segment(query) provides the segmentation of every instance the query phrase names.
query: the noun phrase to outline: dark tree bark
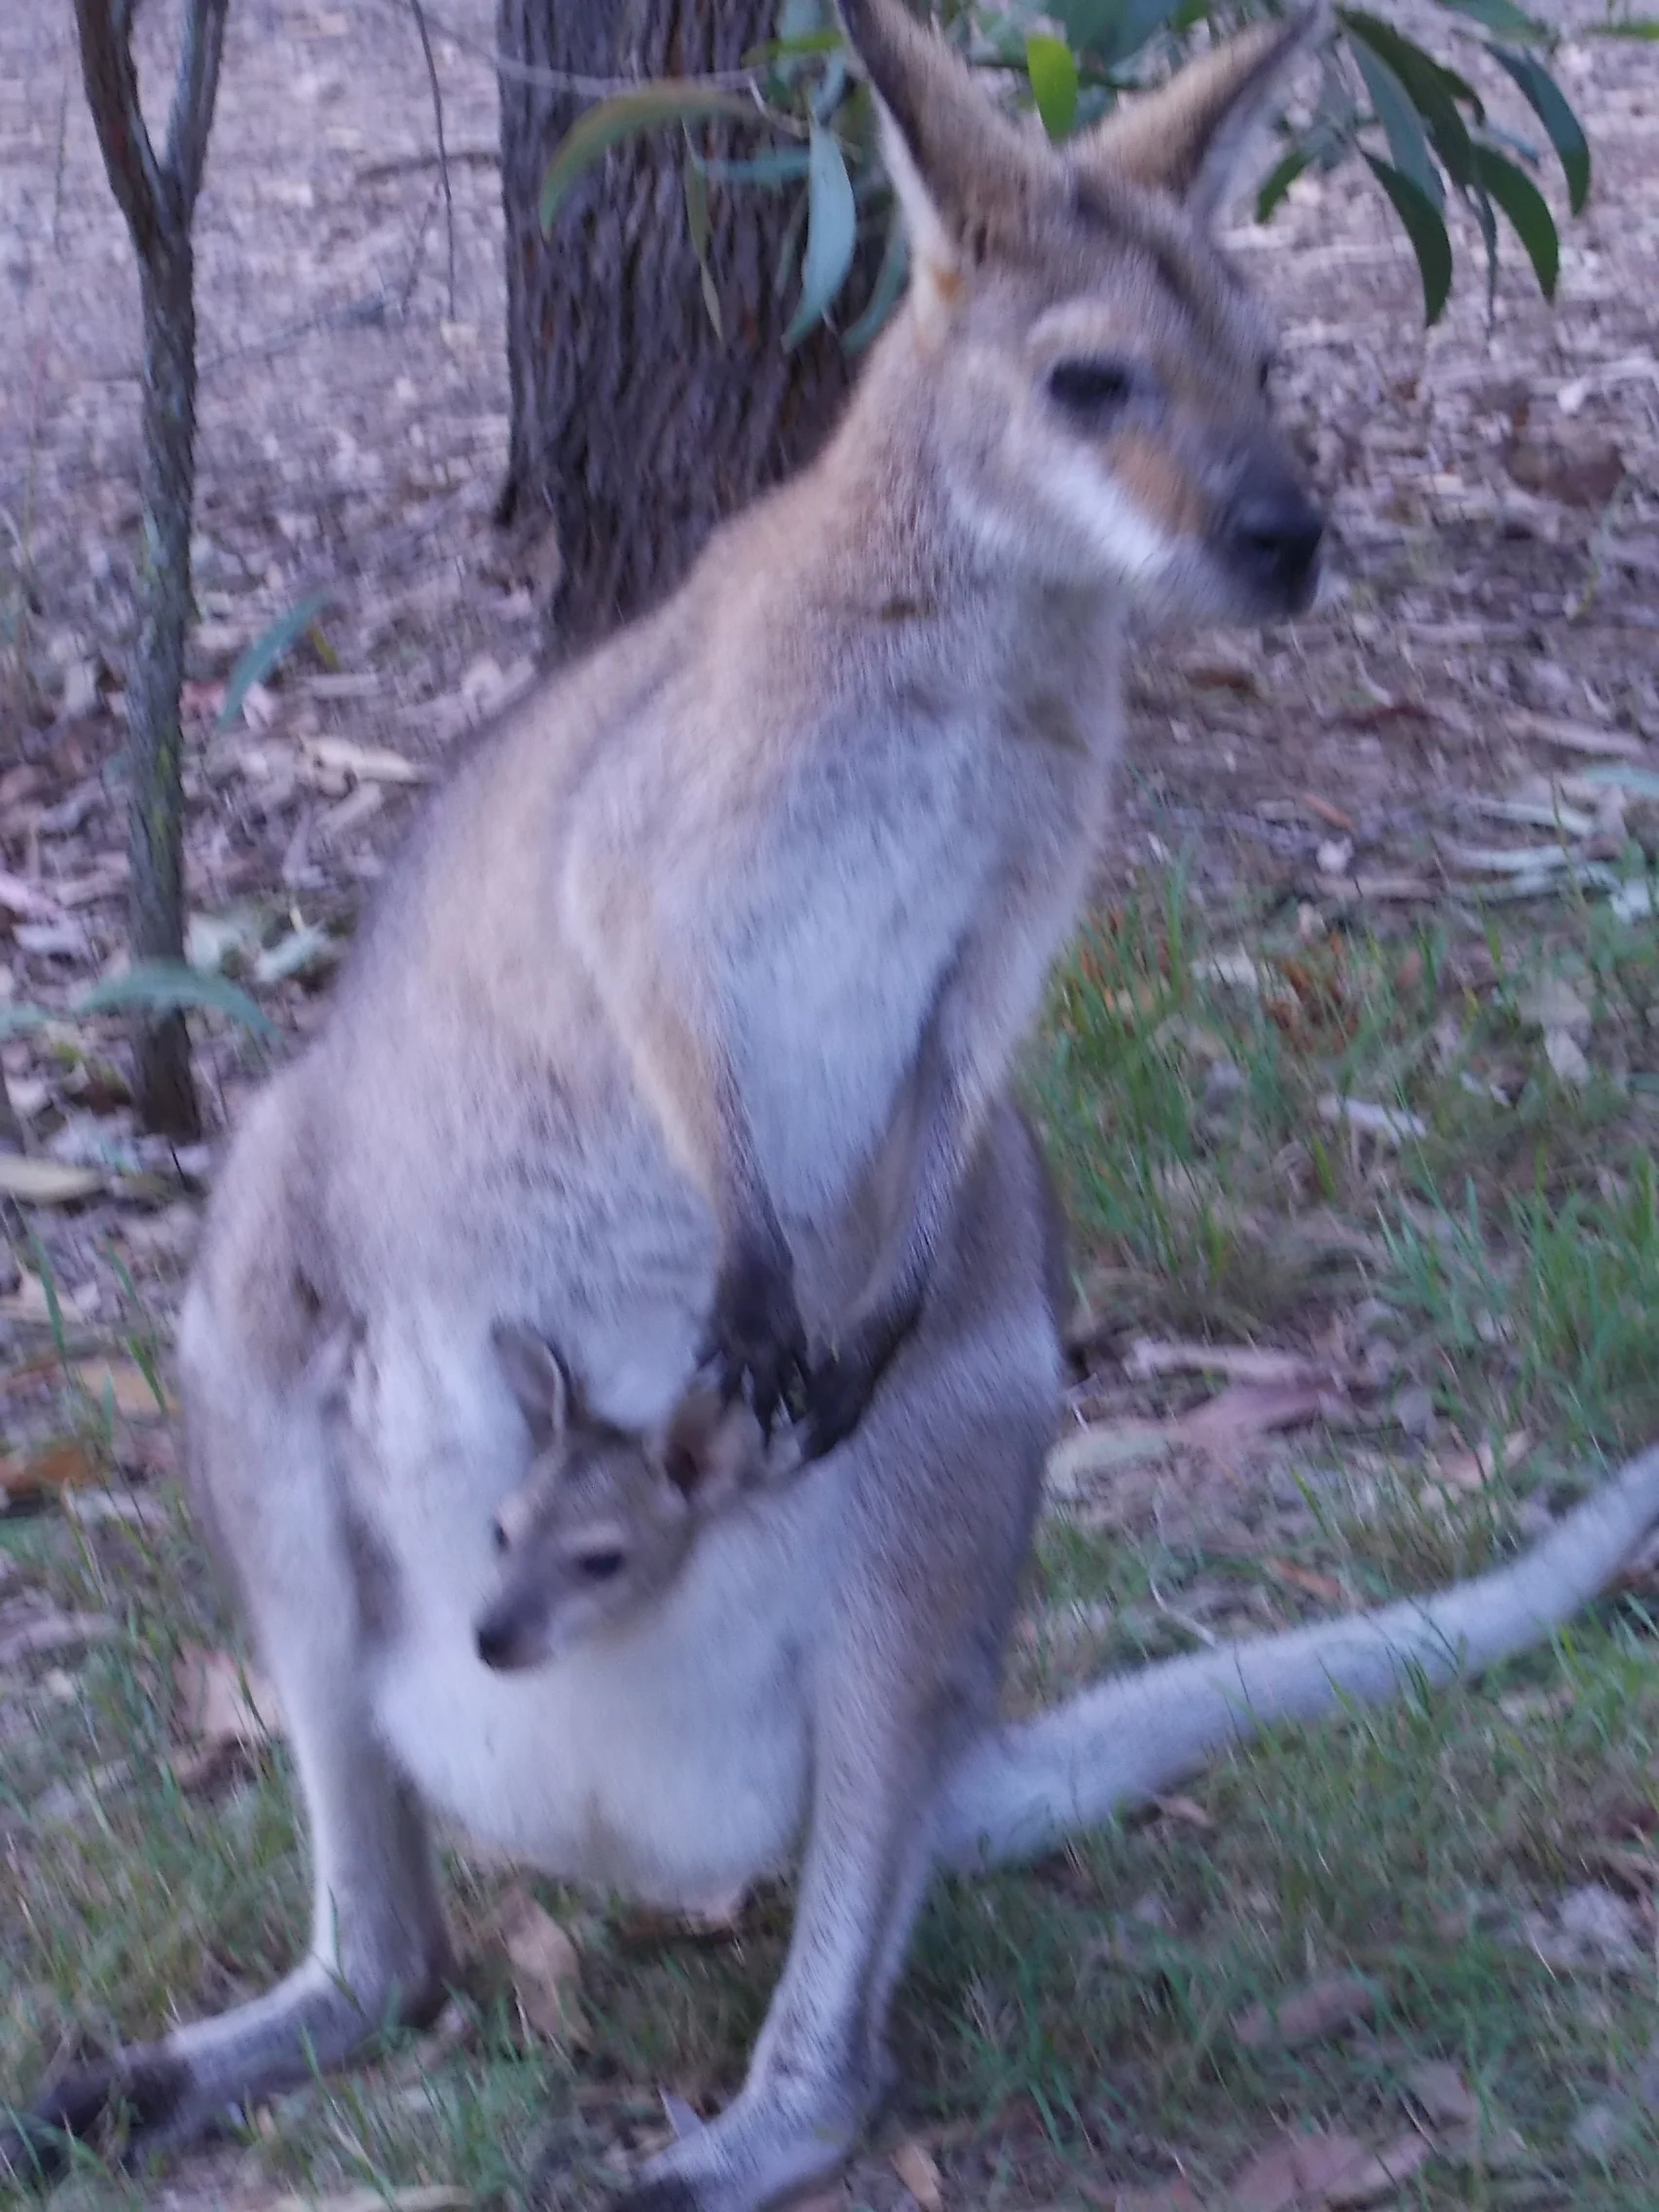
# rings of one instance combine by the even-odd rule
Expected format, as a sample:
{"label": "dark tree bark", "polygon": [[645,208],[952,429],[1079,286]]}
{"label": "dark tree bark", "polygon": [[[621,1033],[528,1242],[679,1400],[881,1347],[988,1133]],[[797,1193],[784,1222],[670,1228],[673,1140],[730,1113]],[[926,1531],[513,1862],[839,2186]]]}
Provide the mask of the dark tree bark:
{"label": "dark tree bark", "polygon": [[[602,78],[699,75],[737,68],[746,50],[774,35],[778,0],[499,0],[501,131],[511,406],[510,461],[498,519],[551,522],[564,569],[552,614],[557,647],[569,651],[656,601],[676,584],[717,521],[805,459],[822,439],[848,383],[849,366],[834,334],[821,327],[792,355],[781,347],[799,280],[776,281],[790,195],[710,182],[711,266],[721,305],[724,344],[707,314],[684,215],[682,134],[667,129],[622,143],[578,183],[543,240],[536,203],[550,153],[592,96],[523,80],[511,65]],[[735,155],[774,142],[740,125],[694,126],[700,150]]]}
{"label": "dark tree bark", "polygon": [[[190,0],[164,154],[158,159],[143,120],[129,40],[134,0],[75,0],[84,81],[111,188],[128,223],[139,264],[143,333],[141,538],[136,584],[138,636],[128,686],[130,791],[130,949],[135,960],[182,960],[184,948],[183,813],[180,704],[185,640],[191,609],[190,538],[194,493],[196,357],[192,222],[210,131],[228,0]],[[135,1098],[143,1126],[186,1140],[200,1135],[201,1123],[183,1014],[139,1017],[135,1040]]]}

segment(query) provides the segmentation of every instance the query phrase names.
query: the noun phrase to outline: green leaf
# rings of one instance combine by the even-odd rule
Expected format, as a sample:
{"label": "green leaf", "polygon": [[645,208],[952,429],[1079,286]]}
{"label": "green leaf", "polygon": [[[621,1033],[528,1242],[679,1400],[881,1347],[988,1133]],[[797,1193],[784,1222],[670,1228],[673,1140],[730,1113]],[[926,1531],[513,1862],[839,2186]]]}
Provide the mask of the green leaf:
{"label": "green leaf", "polygon": [[1181,0],[1060,0],[1045,11],[1060,22],[1071,51],[1110,67],[1137,54],[1175,14]]}
{"label": "green leaf", "polygon": [[1433,160],[1418,110],[1394,70],[1357,38],[1353,46],[1354,57],[1386,138],[1394,166],[1412,180],[1438,210],[1444,211],[1445,196],[1443,181]]}
{"label": "green leaf", "polygon": [[747,95],[675,80],[654,80],[597,103],[583,114],[557,146],[543,178],[538,209],[542,234],[549,235],[561,204],[575,181],[616,143],[663,125],[723,117],[756,124],[768,120],[764,109]]}
{"label": "green leaf", "polygon": [[1546,299],[1554,299],[1559,273],[1559,238],[1548,205],[1534,184],[1520,168],[1487,146],[1476,145],[1475,157],[1481,184],[1507,217],[1531,260],[1540,290]]}
{"label": "green leaf", "polygon": [[1588,29],[1592,35],[1647,42],[1659,42],[1659,18],[1626,18],[1619,21],[1588,25]]}
{"label": "green leaf", "polygon": [[1590,148],[1581,124],[1554,79],[1534,57],[1496,44],[1490,50],[1517,85],[1544,126],[1560,161],[1567,186],[1571,213],[1579,214],[1588,199],[1592,175]]}
{"label": "green leaf", "polygon": [[69,1012],[76,1016],[102,1014],[134,1007],[160,1013],[194,1007],[222,1014],[241,1024],[265,1043],[276,1042],[277,1033],[268,1017],[248,995],[222,977],[200,972],[179,961],[140,961],[124,974],[94,985],[76,1001]]}
{"label": "green leaf", "polygon": [[1061,39],[1031,32],[1026,39],[1026,65],[1039,115],[1051,142],[1062,142],[1071,131],[1076,118],[1079,89],[1077,67],[1071,51]]}
{"label": "green leaf", "polygon": [[1363,157],[1390,200],[1414,248],[1422,284],[1425,321],[1432,326],[1444,310],[1452,285],[1453,267],[1450,241],[1442,215],[1416,184],[1389,164],[1362,149]]}
{"label": "green leaf", "polygon": [[1303,145],[1284,155],[1269,173],[1259,189],[1255,211],[1257,223],[1266,223],[1296,179],[1305,171],[1312,159],[1312,148]]}
{"label": "green leaf", "polygon": [[843,336],[842,344],[845,353],[856,355],[866,349],[881,331],[902,293],[908,265],[908,246],[902,221],[895,219],[889,226],[883,258],[868,301],[864,311]]}
{"label": "green leaf", "polygon": [[1659,772],[1641,767],[1620,763],[1594,763],[1574,771],[1575,779],[1595,786],[1622,788],[1633,796],[1650,800],[1659,799]]}
{"label": "green leaf", "polygon": [[779,37],[747,50],[742,56],[742,67],[759,68],[781,61],[814,57],[843,50],[845,42],[839,29],[830,28]]}
{"label": "green leaf", "polygon": [[823,32],[830,10],[827,0],[781,0],[778,23],[778,38],[787,44]]}
{"label": "green leaf", "polygon": [[1440,0],[1440,5],[1453,12],[1468,17],[1493,32],[1532,42],[1542,42],[1548,35],[1543,25],[1507,0]]}
{"label": "green leaf", "polygon": [[723,345],[724,335],[719,300],[709,260],[711,229],[707,176],[688,141],[683,167],[683,181],[688,234],[699,271],[703,302],[718,340]]}
{"label": "green leaf", "polygon": [[750,158],[728,159],[694,155],[697,165],[707,178],[715,182],[747,184],[761,187],[775,187],[804,178],[808,172],[809,157],[805,147],[786,147],[767,151]]}
{"label": "green leaf", "polygon": [[1360,10],[1343,10],[1340,17],[1351,39],[1384,62],[1393,72],[1422,119],[1442,166],[1457,186],[1467,189],[1474,177],[1472,142],[1456,102],[1466,99],[1478,121],[1484,112],[1477,96],[1464,81],[1385,23]]}
{"label": "green leaf", "polygon": [[855,196],[841,149],[830,132],[815,121],[811,129],[809,152],[807,240],[803,258],[801,298],[784,339],[786,350],[794,348],[823,317],[848,273],[855,249],[857,222]]}
{"label": "green leaf", "polygon": [[250,688],[265,678],[315,622],[328,604],[328,595],[320,593],[309,596],[274,622],[245,648],[236,663],[227,683],[225,697],[215,725],[218,732],[226,731],[236,722]]}

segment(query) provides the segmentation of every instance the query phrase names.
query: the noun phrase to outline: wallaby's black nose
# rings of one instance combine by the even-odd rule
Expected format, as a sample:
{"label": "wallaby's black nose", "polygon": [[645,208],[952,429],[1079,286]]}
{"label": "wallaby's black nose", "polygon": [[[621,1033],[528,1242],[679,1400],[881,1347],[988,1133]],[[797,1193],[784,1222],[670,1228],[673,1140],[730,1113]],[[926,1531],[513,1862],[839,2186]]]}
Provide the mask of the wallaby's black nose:
{"label": "wallaby's black nose", "polygon": [[1228,511],[1226,530],[1228,555],[1235,567],[1253,587],[1291,608],[1303,607],[1309,596],[1324,529],[1323,517],[1292,480],[1275,474],[1246,476]]}
{"label": "wallaby's black nose", "polygon": [[505,1620],[487,1614],[477,1625],[475,1635],[477,1652],[483,1663],[494,1669],[502,1669],[510,1666],[514,1641],[512,1626]]}

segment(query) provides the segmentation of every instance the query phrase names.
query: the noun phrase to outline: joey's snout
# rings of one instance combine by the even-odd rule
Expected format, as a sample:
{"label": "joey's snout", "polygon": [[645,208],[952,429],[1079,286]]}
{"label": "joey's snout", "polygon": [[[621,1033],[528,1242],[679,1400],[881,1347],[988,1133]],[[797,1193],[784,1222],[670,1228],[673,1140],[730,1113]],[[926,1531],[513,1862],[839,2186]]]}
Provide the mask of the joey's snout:
{"label": "joey's snout", "polygon": [[475,1648],[481,1661],[495,1672],[511,1672],[531,1665],[542,1654],[543,1640],[537,1633],[538,1624],[528,1616],[524,1607],[515,1604],[498,1603],[489,1606],[477,1619],[474,1630]]}
{"label": "joey's snout", "polygon": [[1222,559],[1266,613],[1298,612],[1311,602],[1317,581],[1318,558],[1325,519],[1282,461],[1271,455],[1256,455],[1244,463],[1222,508],[1217,535]]}

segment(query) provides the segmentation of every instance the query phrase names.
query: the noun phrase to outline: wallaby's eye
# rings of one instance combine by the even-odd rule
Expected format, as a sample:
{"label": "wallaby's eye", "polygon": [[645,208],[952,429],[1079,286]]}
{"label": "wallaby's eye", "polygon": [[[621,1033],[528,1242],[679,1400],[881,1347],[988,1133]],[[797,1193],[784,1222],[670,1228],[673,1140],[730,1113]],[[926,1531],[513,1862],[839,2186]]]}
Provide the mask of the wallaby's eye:
{"label": "wallaby's eye", "polygon": [[1135,388],[1134,371],[1125,363],[1105,357],[1076,357],[1059,360],[1049,372],[1048,387],[1051,396],[1068,412],[1086,421],[1111,412],[1126,402]]}
{"label": "wallaby's eye", "polygon": [[1259,387],[1265,395],[1270,387],[1275,364],[1272,355],[1267,355],[1262,359],[1259,370]]}
{"label": "wallaby's eye", "polygon": [[612,1579],[622,1571],[626,1564],[624,1552],[617,1549],[608,1549],[582,1555],[576,1564],[583,1577],[594,1582],[604,1582]]}
{"label": "wallaby's eye", "polygon": [[507,1530],[501,1520],[498,1518],[494,1521],[492,1529],[494,1547],[498,1554],[505,1553],[508,1548],[509,1539]]}

